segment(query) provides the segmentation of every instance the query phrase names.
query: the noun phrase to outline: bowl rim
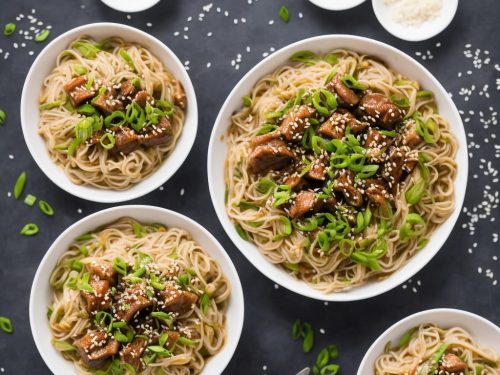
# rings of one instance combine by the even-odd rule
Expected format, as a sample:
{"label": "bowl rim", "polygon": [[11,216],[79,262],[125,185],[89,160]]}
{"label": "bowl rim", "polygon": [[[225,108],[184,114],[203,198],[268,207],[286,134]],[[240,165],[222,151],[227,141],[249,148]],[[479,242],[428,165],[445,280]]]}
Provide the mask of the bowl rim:
{"label": "bowl rim", "polygon": [[323,0],[309,0],[311,3],[323,9],[333,11],[341,11],[350,9],[356,7],[361,4],[365,2],[367,0],[342,0],[340,1],[340,5],[331,4],[331,2]]}
{"label": "bowl rim", "polygon": [[[141,197],[148,194],[167,182],[181,167],[190,153],[196,138],[198,127],[198,110],[195,90],[189,75],[177,55],[166,45],[162,41],[146,32],[131,26],[119,23],[109,22],[97,22],[83,25],[67,30],[52,40],[41,51],[31,65],[23,85],[20,103],[20,113],[21,127],[26,145],[34,161],[49,180],[61,189],[74,196],[90,201],[100,203],[115,203],[127,201]],[[36,75],[48,53],[62,40],[66,39],[70,40],[84,34],[91,34],[95,31],[108,30],[117,34],[122,30],[132,34],[140,40],[158,46],[172,61],[169,67],[165,64],[164,59],[160,59],[167,69],[172,69],[172,63],[179,71],[181,76],[176,76],[183,84],[189,104],[186,114],[192,119],[187,124],[187,117],[184,123],[181,138],[188,132],[185,128],[189,126],[189,133],[193,134],[183,140],[183,147],[178,147],[180,139],[178,140],[173,150],[154,172],[139,182],[131,185],[125,190],[102,189],[88,185],[79,185],[72,182],[61,168],[48,158],[53,165],[44,162],[37,157],[40,153],[36,151],[36,138],[41,136],[37,133],[38,121],[35,127],[28,123],[28,114],[32,109],[28,102],[30,95],[32,81],[37,81]],[[169,163],[174,153],[176,157],[175,164],[171,165],[163,171],[164,166]],[[60,178],[61,170],[65,179]],[[51,61],[51,66],[55,66],[55,61]],[[156,175],[155,182],[152,177]],[[39,113],[36,118],[39,120]],[[45,147],[45,152],[49,152]]]}
{"label": "bowl rim", "polygon": [[[500,338],[500,327],[491,321],[475,313],[464,310],[452,308],[434,308],[414,313],[404,318],[403,318],[390,326],[382,332],[370,346],[363,357],[358,368],[357,375],[365,375],[360,371],[365,370],[366,366],[371,366],[367,362],[374,351],[383,343],[384,345],[390,338],[394,331],[410,322],[415,322],[411,324],[421,324],[427,322],[432,322],[432,317],[441,314],[452,315],[458,317],[465,317],[471,320],[480,322],[496,332],[496,333]],[[474,332],[470,332],[473,336],[474,336]]]}
{"label": "bowl rim", "polygon": [[449,0],[443,1],[442,10],[447,12],[441,26],[435,28],[435,30],[427,33],[419,32],[414,32],[420,30],[417,28],[409,28],[406,33],[394,29],[390,22],[385,22],[382,14],[383,12],[380,4],[380,0],[372,0],[372,7],[379,24],[390,34],[402,40],[413,42],[416,42],[428,40],[444,31],[452,22],[456,14],[458,6],[458,0]]}
{"label": "bowl rim", "polygon": [[[455,180],[455,208],[447,219],[438,229],[446,223],[450,226],[445,237],[436,237],[435,232],[428,243],[436,243],[434,251],[423,260],[421,265],[414,270],[408,270],[407,274],[398,281],[384,284],[375,291],[362,293],[361,295],[353,295],[353,291],[361,285],[345,291],[330,293],[323,293],[308,286],[304,288],[294,285],[290,286],[280,280],[278,267],[273,264],[273,268],[260,267],[264,261],[270,263],[260,252],[252,242],[253,250],[259,252],[256,259],[243,248],[249,244],[240,238],[232,226],[224,207],[218,205],[216,183],[216,167],[213,161],[215,157],[218,132],[222,129],[227,133],[228,125],[227,120],[224,116],[228,110],[231,100],[249,80],[258,74],[257,80],[252,81],[254,86],[258,79],[276,69],[266,67],[266,64],[272,65],[274,59],[279,60],[282,56],[311,43],[315,43],[319,46],[323,43],[332,43],[335,49],[335,42],[356,41],[377,47],[382,51],[386,51],[396,55],[412,65],[427,77],[439,90],[440,97],[444,100],[456,119],[459,132],[454,134],[461,145],[467,146],[464,126],[456,106],[442,85],[428,69],[406,53],[390,45],[370,38],[346,34],[326,34],[300,40],[285,46],[262,60],[246,73],[234,87],[228,95],[222,106],[214,123],[210,138],[207,157],[207,175],[211,200],[218,218],[225,232],[239,251],[249,260],[251,264],[272,281],[293,292],[303,296],[322,301],[347,302],[372,298],[395,288],[424,268],[439,251],[451,234],[460,214],[464,201],[468,176],[468,159],[466,150],[462,150],[463,155],[458,150],[455,160],[462,156],[460,168],[463,179],[463,186],[458,186],[461,190],[457,190],[457,182],[459,174]],[[382,283],[401,272],[400,268],[383,281],[370,281]],[[416,254],[402,266],[407,268],[418,254]],[[296,280],[289,276],[286,281]]]}
{"label": "bowl rim", "polygon": [[[105,5],[117,11],[128,13],[135,13],[143,11],[149,9],[157,4],[161,0],[149,0],[146,6],[139,5],[144,2],[144,0],[140,2],[131,1],[113,0],[101,0]],[[128,6],[123,7],[121,3],[126,3]],[[129,5],[134,4],[133,7]]]}
{"label": "bowl rim", "polygon": [[[230,301],[239,314],[234,314],[235,327],[228,336],[233,336],[232,342],[225,342],[221,350],[229,350],[225,356],[217,359],[221,372],[225,369],[234,355],[241,337],[244,321],[244,295],[238,272],[231,258],[218,240],[203,226],[189,217],[175,211],[156,206],[146,205],[122,205],[101,210],[91,214],[73,223],[57,236],[44,255],[37,268],[31,287],[29,297],[29,318],[30,330],[37,349],[45,364],[54,374],[58,374],[58,366],[59,360],[66,361],[59,353],[58,360],[54,361],[47,352],[45,348],[49,347],[50,343],[45,343],[39,340],[39,326],[34,319],[41,313],[44,317],[46,313],[42,311],[47,306],[35,306],[34,302],[36,293],[44,278],[48,279],[51,275],[42,275],[42,270],[48,262],[53,259],[61,243],[75,230],[81,226],[89,225],[101,216],[113,215],[113,217],[105,221],[109,224],[124,216],[134,218],[134,212],[143,210],[152,213],[166,216],[158,221],[167,221],[166,217],[179,220],[187,226],[194,226],[211,242],[213,251],[220,254],[229,267],[222,270],[231,282],[231,292]],[[65,251],[63,248],[58,255],[56,262]],[[217,353],[211,360],[215,359],[221,353]]]}

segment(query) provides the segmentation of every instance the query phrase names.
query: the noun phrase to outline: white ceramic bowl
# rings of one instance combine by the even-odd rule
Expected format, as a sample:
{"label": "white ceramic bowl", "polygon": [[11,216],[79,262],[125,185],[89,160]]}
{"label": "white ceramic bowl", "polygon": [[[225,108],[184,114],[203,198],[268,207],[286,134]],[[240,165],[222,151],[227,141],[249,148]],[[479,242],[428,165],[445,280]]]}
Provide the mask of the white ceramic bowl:
{"label": "white ceramic bowl", "polygon": [[178,213],[158,207],[134,205],[116,207],[97,212],[82,219],[69,227],[56,239],[43,258],[35,275],[31,290],[29,306],[30,325],[34,340],[40,354],[51,371],[57,375],[75,374],[74,365],[69,361],[65,360],[60,353],[51,345],[51,335],[46,316],[47,307],[52,303],[52,290],[49,284],[49,278],[61,255],[65,252],[77,236],[95,229],[100,226],[111,223],[125,216],[131,217],[141,222],[158,222],[170,227],[181,228],[189,232],[194,240],[198,242],[209,255],[219,262],[222,271],[229,280],[232,290],[227,312],[227,340],[221,351],[208,361],[201,374],[205,375],[220,374],[228,364],[237,346],[241,334],[244,317],[244,304],[242,288],[237,272],[231,260],[219,242],[203,227],[191,219]]}
{"label": "white ceramic bowl", "polygon": [[349,9],[359,5],[365,1],[366,0],[309,0],[309,1],[317,6],[327,10],[338,10],[336,11]]}
{"label": "white ceramic bowl", "polygon": [[139,0],[141,1],[133,0],[100,0],[105,4],[110,7],[116,10],[123,12],[139,12],[150,8],[157,4],[161,0]]}
{"label": "white ceramic bowl", "polygon": [[[172,51],[159,40],[144,32],[126,25],[111,23],[94,23],[75,28],[61,35],[48,44],[37,57],[30,69],[24,84],[21,101],[21,120],[24,137],[33,158],[43,172],[58,186],[69,193],[81,198],[96,202],[109,203],[125,201],[137,198],[151,192],[167,181],[183,163],[190,151],[196,137],[198,118],[196,97],[192,83],[182,63]],[[43,138],[37,133],[39,120],[38,99],[43,80],[48,76],[55,66],[57,56],[62,51],[67,48],[70,43],[81,35],[89,35],[98,40],[113,36],[120,36],[126,41],[138,43],[152,51],[182,84],[185,90],[188,104],[183,131],[173,151],[156,171],[140,182],[123,191],[104,189],[83,185],[78,185],[71,182],[62,169],[51,160]]]}
{"label": "white ceramic bowl", "polygon": [[434,323],[445,328],[449,328],[455,326],[463,328],[469,332],[479,345],[490,347],[498,353],[500,353],[500,328],[493,323],[478,315],[461,310],[453,309],[433,309],[417,313],[405,318],[388,328],[371,346],[366,353],[358,369],[357,375],[372,375],[375,361],[380,355],[384,353],[384,347],[389,341],[398,342],[405,333],[412,328],[421,324],[430,323]]}
{"label": "white ceramic bowl", "polygon": [[435,18],[428,21],[417,27],[411,26],[396,22],[393,18],[392,12],[392,8],[384,3],[384,0],[372,0],[373,9],[378,20],[383,27],[391,34],[401,39],[409,41],[421,41],[426,40],[440,33],[450,24],[454,17],[458,6],[458,0],[442,0],[442,7],[439,15]]}
{"label": "white ceramic bowl", "polygon": [[[326,35],[311,38],[294,43],[276,52],[258,64],[244,76],[231,92],[220,110],[211,135],[207,161],[210,194],[217,214],[226,232],[236,246],[251,263],[270,279],[288,289],[302,295],[320,300],[337,301],[347,301],[358,300],[375,296],[385,292],[399,285],[423,268],[441,248],[452,230],[461,210],[466,189],[468,165],[466,138],[462,122],[456,107],[443,87],[420,63],[404,53],[386,44],[368,38],[346,35]],[[433,91],[440,113],[449,121],[450,127],[458,142],[458,152],[456,158],[458,165],[458,171],[455,183],[455,208],[448,219],[436,230],[427,246],[396,272],[382,281],[373,281],[343,292],[325,294],[310,287],[304,282],[294,278],[278,267],[274,265],[261,254],[255,245],[242,239],[237,233],[225,210],[224,199],[225,184],[224,179],[224,170],[227,145],[224,139],[231,121],[231,114],[240,109],[242,104],[241,97],[248,94],[257,81],[263,76],[288,63],[288,57],[299,50],[310,50],[320,53],[325,53],[335,48],[345,48],[380,58],[390,66],[404,75],[419,81],[424,88]]]}

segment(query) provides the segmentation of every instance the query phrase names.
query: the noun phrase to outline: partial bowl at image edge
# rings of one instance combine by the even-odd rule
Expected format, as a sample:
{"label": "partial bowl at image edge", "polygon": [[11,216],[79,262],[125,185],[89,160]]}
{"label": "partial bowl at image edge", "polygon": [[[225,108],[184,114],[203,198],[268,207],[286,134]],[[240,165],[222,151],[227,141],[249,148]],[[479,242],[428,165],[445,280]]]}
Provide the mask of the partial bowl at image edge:
{"label": "partial bowl at image edge", "polygon": [[[444,88],[428,70],[414,59],[403,52],[387,44],[368,38],[349,35],[323,35],[295,42],[277,51],[263,60],[250,70],[236,85],[226,99],[216,119],[210,138],[207,161],[208,180],[211,198],[217,215],[225,231],[237,248],[260,272],[279,285],[301,295],[322,301],[352,301],[374,297],[395,288],[418,272],[432,259],[443,245],[453,229],[462,208],[467,182],[468,167],[467,146],[463,123],[456,107]],[[225,139],[231,120],[231,115],[242,107],[241,98],[249,93],[257,81],[265,75],[288,63],[289,56],[298,51],[309,50],[319,53],[326,53],[336,48],[344,48],[380,58],[392,68],[404,75],[420,82],[426,89],[434,92],[439,112],[448,120],[451,130],[457,138],[458,148],[455,160],[458,166],[457,175],[454,183],[455,193],[455,208],[449,218],[437,228],[427,246],[415,255],[401,268],[383,280],[379,281],[372,281],[345,291],[325,294],[308,286],[306,283],[294,278],[267,260],[254,244],[244,240],[239,236],[225,211],[224,196],[225,187],[224,174],[227,145]]]}
{"label": "partial bowl at image edge", "polygon": [[[141,197],[156,189],[169,180],[176,171],[181,167],[188,155],[194,143],[197,134],[198,118],[197,100],[192,82],[182,63],[172,50],[156,38],[138,29],[125,25],[114,23],[94,23],[77,27],[62,34],[53,40],[42,50],[33,63],[26,78],[23,88],[20,107],[22,129],[25,141],[32,156],[39,167],[50,180],[59,187],[69,193],[80,198],[99,203],[114,203],[126,201]],[[46,148],[45,142],[38,132],[39,111],[38,106],[38,98],[44,78],[54,69],[57,56],[74,40],[83,35],[88,35],[98,40],[118,35],[126,41],[138,43],[152,51],[163,63],[168,70],[180,81],[184,88],[188,102],[185,120],[182,132],[173,150],[162,163],[158,169],[138,183],[125,190],[120,191],[108,189],[101,189],[86,185],[79,185],[71,182],[63,170],[52,161]]]}

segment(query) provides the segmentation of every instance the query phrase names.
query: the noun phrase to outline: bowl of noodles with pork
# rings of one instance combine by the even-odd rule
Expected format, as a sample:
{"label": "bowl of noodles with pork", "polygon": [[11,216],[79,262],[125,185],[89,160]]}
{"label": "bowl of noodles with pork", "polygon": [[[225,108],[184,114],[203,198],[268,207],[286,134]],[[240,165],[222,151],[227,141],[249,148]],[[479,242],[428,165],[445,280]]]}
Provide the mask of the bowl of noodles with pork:
{"label": "bowl of noodles with pork", "polygon": [[443,87],[425,68],[404,53],[377,41],[354,36],[332,35],[312,38],[295,43],[273,54],[251,70],[232,91],[221,110],[215,124],[209,148],[208,175],[212,201],[222,225],[240,251],[263,273],[279,284],[300,294],[318,299],[345,301],[372,297],[398,285],[421,269],[438,251],[449,235],[459,214],[464,197],[468,165],[464,130],[458,111]]}
{"label": "bowl of noodles with pork", "polygon": [[187,217],[165,209],[148,206],[123,206],[97,212],[75,223],[59,236],[45,255],[34,278],[30,300],[30,323],[37,348],[49,368],[56,374],[116,374],[210,374],[221,373],[231,358],[240,337],[243,321],[243,294],[237,273],[229,257],[214,237],[202,227]]}
{"label": "bowl of noodles with pork", "polygon": [[85,199],[101,202],[117,202],[139,197],[158,187],[172,176],[186,158],[193,144],[197,128],[197,104],[191,81],[181,63],[172,51],[158,40],[139,30],[119,24],[102,23],[82,26],[71,30],[58,37],[43,50],[33,64],[25,81],[21,103],[21,117],[24,136],[32,156],[48,177],[66,191]]}

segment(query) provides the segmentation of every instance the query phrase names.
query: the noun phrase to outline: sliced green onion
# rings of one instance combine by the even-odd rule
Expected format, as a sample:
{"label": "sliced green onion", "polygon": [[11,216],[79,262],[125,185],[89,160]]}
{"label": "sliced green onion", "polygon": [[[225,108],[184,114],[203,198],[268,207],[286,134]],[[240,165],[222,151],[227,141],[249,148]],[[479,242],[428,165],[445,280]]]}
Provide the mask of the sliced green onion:
{"label": "sliced green onion", "polygon": [[80,145],[80,141],[78,139],[74,139],[69,145],[67,150],[67,154],[70,156],[74,156],[79,145]]}
{"label": "sliced green onion", "polygon": [[102,135],[99,141],[101,146],[105,149],[108,150],[112,149],[115,146],[116,142],[116,138],[110,133],[106,133]]}
{"label": "sliced green onion", "polygon": [[75,238],[75,241],[80,242],[87,241],[93,238],[93,235],[90,233],[85,233]]}
{"label": "sliced green onion", "polygon": [[279,128],[277,125],[269,124],[264,124],[259,130],[257,133],[257,135],[261,135],[266,134],[278,129]]}
{"label": "sliced green onion", "polygon": [[154,346],[149,346],[148,345],[147,350],[156,354],[163,355],[170,355],[171,353],[166,349],[162,347],[157,345],[152,345]]}
{"label": "sliced green onion", "polygon": [[92,136],[93,132],[94,119],[91,117],[87,117],[83,119],[75,126],[75,131],[76,139],[82,143]]}
{"label": "sliced green onion", "polygon": [[401,348],[406,347],[409,343],[413,335],[418,329],[419,328],[415,327],[407,331],[401,338],[399,342],[399,348]]}
{"label": "sliced green onion", "polygon": [[129,342],[129,338],[124,334],[121,331],[117,330],[113,333],[113,335],[114,339],[121,343],[127,343]]}
{"label": "sliced green onion", "polygon": [[328,54],[323,57],[323,60],[333,66],[334,64],[335,66],[338,62],[338,57],[334,54]]}
{"label": "sliced green onion", "polygon": [[14,188],[14,195],[15,199],[19,199],[24,189],[24,185],[25,187],[27,177],[26,172],[22,172],[17,179]]}
{"label": "sliced green onion", "polygon": [[289,11],[287,7],[286,6],[282,6],[279,11],[279,17],[286,23],[290,22],[289,21]]}
{"label": "sliced green onion", "polygon": [[161,118],[161,117],[165,116],[164,112],[161,109],[153,107],[148,103],[146,103],[146,111],[145,109],[146,116],[146,120],[150,123],[154,125],[158,124]]}
{"label": "sliced green onion", "polygon": [[293,54],[290,58],[291,61],[296,62],[304,62],[309,64],[313,64],[320,57],[311,51],[305,50],[301,50],[303,51],[298,51]]}
{"label": "sliced green onion", "polygon": [[392,95],[390,98],[392,102],[401,108],[408,108],[410,105],[410,103],[407,97],[405,96],[396,95]]}
{"label": "sliced green onion", "polygon": [[58,107],[62,105],[62,102],[58,101],[54,101],[56,102],[47,103],[40,105],[39,108],[40,111],[53,109]]}
{"label": "sliced green onion", "polygon": [[249,209],[257,210],[261,207],[260,206],[254,203],[245,201],[240,201],[238,205],[235,206],[239,207],[242,211],[245,211]]}
{"label": "sliced green onion", "polygon": [[157,290],[163,290],[165,289],[165,285],[162,284],[159,279],[157,275],[153,273],[151,273],[150,276],[150,282],[152,287]]}
{"label": "sliced green onion", "polygon": [[270,192],[276,187],[276,183],[272,180],[264,177],[260,178],[256,186],[256,190],[260,193],[264,194],[268,194]]}
{"label": "sliced green onion", "polygon": [[159,319],[163,321],[169,326],[171,326],[173,322],[173,317],[171,314],[163,312],[157,311],[153,312],[152,311],[151,315],[154,319],[155,318]]}
{"label": "sliced green onion", "polygon": [[383,135],[385,136],[394,138],[397,134],[398,133],[394,130],[391,131],[387,130],[380,130],[379,132]]}
{"label": "sliced green onion", "polygon": [[302,347],[304,352],[307,353],[312,349],[314,342],[314,333],[312,327],[309,323],[305,322],[304,324],[303,322],[303,335],[304,339]]}
{"label": "sliced green onion", "polygon": [[400,241],[403,243],[409,240],[419,236],[424,233],[426,228],[426,224],[423,218],[418,214],[414,213],[407,214],[403,223],[400,229]]}
{"label": "sliced green onion", "polygon": [[164,115],[169,117],[172,116],[175,111],[175,109],[174,105],[170,102],[166,100],[156,100],[155,102],[156,106],[162,110],[164,114]]}
{"label": "sliced green onion", "polygon": [[289,185],[280,185],[275,188],[274,194],[273,192],[274,202],[272,203],[272,207],[276,208],[285,203],[291,198],[291,186]]}
{"label": "sliced green onion", "polygon": [[413,186],[406,191],[405,196],[407,203],[411,204],[413,205],[418,203],[426,192],[426,181],[423,179],[418,180]]}
{"label": "sliced green onion", "polygon": [[93,106],[87,103],[80,106],[76,109],[77,113],[82,114],[87,116],[91,116],[97,113],[98,113],[97,109]]}
{"label": "sliced green onion", "polygon": [[136,132],[140,131],[144,127],[145,123],[145,112],[137,102],[132,102],[134,103],[129,104],[126,111],[126,121]]}
{"label": "sliced green onion", "polygon": [[85,41],[83,41],[79,40],[74,42],[71,46],[71,48],[73,48],[79,51],[82,56],[86,58],[93,59],[98,55],[96,54],[102,50],[95,45]]}
{"label": "sliced green onion", "polygon": [[43,213],[48,216],[53,216],[54,214],[54,210],[49,203],[44,200],[39,200],[38,204],[39,208],[42,212]]}
{"label": "sliced green onion", "polygon": [[119,56],[121,57],[134,72],[136,69],[133,61],[129,54],[123,49],[120,49],[118,52]]}
{"label": "sliced green onion", "polygon": [[282,112],[274,111],[272,112],[268,112],[265,114],[265,118],[268,119],[278,118],[283,116],[283,114]]}
{"label": "sliced green onion", "polygon": [[292,338],[296,340],[297,339],[298,339],[303,336],[303,331],[302,324],[300,320],[297,320],[293,323],[292,328]]}
{"label": "sliced green onion", "polygon": [[83,263],[80,261],[76,259],[74,259],[70,264],[70,269],[74,270],[79,272],[82,271],[83,267]]}
{"label": "sliced green onion", "polygon": [[240,237],[246,241],[249,241],[248,233],[244,230],[240,224],[235,224],[235,227],[236,231]]}
{"label": "sliced green onion", "polygon": [[29,194],[25,197],[24,202],[25,204],[29,206],[33,206],[37,199],[34,195]]}
{"label": "sliced green onion", "polygon": [[81,277],[77,282],[77,288],[81,290],[89,293],[93,293],[94,291],[94,289],[90,286],[89,282],[90,278],[90,273],[86,272]]}
{"label": "sliced green onion", "polygon": [[210,300],[210,296],[206,293],[202,295],[199,302],[200,303],[200,307],[203,313],[206,315],[208,311],[208,307]]}
{"label": "sliced green onion", "polygon": [[412,117],[415,121],[417,133],[424,139],[424,142],[429,144],[434,143],[438,141],[440,137],[438,125],[431,119],[426,122],[424,122],[419,112],[415,111]]}
{"label": "sliced green onion", "polygon": [[364,165],[361,169],[356,175],[357,178],[367,178],[373,176],[377,171],[379,167],[379,165]]}
{"label": "sliced green onion", "polygon": [[252,105],[252,99],[248,96],[243,96],[242,99],[243,103],[245,107],[251,107]]}
{"label": "sliced green onion", "polygon": [[3,125],[5,123],[6,117],[6,113],[2,110],[0,108],[0,125]]}
{"label": "sliced green onion", "polygon": [[337,107],[337,102],[335,97],[330,91],[323,89],[319,89],[314,92],[312,97],[312,101],[313,105],[321,116],[329,116],[331,111],[335,110]]}
{"label": "sliced green onion", "polygon": [[351,254],[350,259],[357,263],[358,263],[374,271],[378,271],[380,270],[380,266],[378,262],[375,258],[367,256],[367,254],[363,252],[359,251],[355,251]]}
{"label": "sliced green onion", "polygon": [[52,338],[51,343],[57,350],[64,352],[65,351],[76,351],[76,347],[67,342],[62,340],[58,340],[53,339]]}
{"label": "sliced green onion", "polygon": [[316,366],[319,366],[317,367],[322,368],[326,366],[330,361],[330,356],[329,352],[327,348],[325,348],[321,350],[317,357],[316,362]]}
{"label": "sliced green onion", "polygon": [[[91,75],[87,81],[85,88],[88,91],[92,89],[95,80],[95,76],[93,75]],[[99,90],[98,96],[96,97],[100,97],[106,90],[106,88],[105,87],[101,87]],[[94,102],[95,98],[91,101]]]}
{"label": "sliced green onion", "polygon": [[416,96],[417,99],[422,100],[426,100],[434,98],[432,97],[434,96],[432,91],[424,90],[419,90],[421,91],[417,91]]}
{"label": "sliced green onion", "polygon": [[324,84],[326,85],[333,79],[337,72],[337,69],[333,69],[326,78]]}
{"label": "sliced green onion", "polygon": [[282,223],[283,224],[283,228],[282,232],[276,235],[271,239],[274,241],[278,241],[291,235],[292,231],[292,225],[288,217],[282,216],[280,216],[279,219]]}
{"label": "sliced green onion", "polygon": [[351,89],[364,90],[366,90],[366,86],[358,82],[356,78],[355,78],[351,75],[346,75],[342,76],[341,80],[344,85]]}
{"label": "sliced green onion", "polygon": [[111,263],[112,266],[114,270],[123,275],[127,275],[127,269],[128,267],[126,262],[120,257],[115,257]]}
{"label": "sliced green onion", "polygon": [[323,367],[320,371],[320,375],[336,375],[338,372],[340,368],[340,366],[336,364],[328,364],[327,366]]}
{"label": "sliced green onion", "polygon": [[35,41],[37,42],[41,42],[45,41],[48,37],[50,33],[50,30],[45,29],[35,36]]}
{"label": "sliced green onion", "polygon": [[13,34],[15,32],[16,28],[16,24],[14,23],[9,23],[5,25],[4,30],[4,34],[5,36],[9,36]]}
{"label": "sliced green onion", "polygon": [[120,111],[114,111],[104,119],[104,123],[106,127],[111,127],[120,126],[126,123],[126,118],[125,113],[124,113]]}
{"label": "sliced green onion", "polygon": [[11,321],[9,318],[2,316],[0,316],[0,328],[3,332],[11,334],[13,331],[13,326]]}
{"label": "sliced green onion", "polygon": [[314,230],[318,227],[318,222],[317,218],[313,216],[313,217],[308,218],[302,222],[296,221],[298,222],[294,222],[294,226],[298,229],[305,232],[310,232]]}
{"label": "sliced green onion", "polygon": [[74,68],[75,73],[80,76],[87,74],[88,71],[87,68],[81,65],[75,65]]}
{"label": "sliced green onion", "polygon": [[32,236],[38,233],[39,231],[39,229],[37,225],[33,223],[28,223],[30,224],[27,224],[21,229],[20,234],[23,235],[28,236]]}
{"label": "sliced green onion", "polygon": [[196,345],[195,341],[192,340],[182,336],[177,340],[177,343],[181,345],[192,346]]}

